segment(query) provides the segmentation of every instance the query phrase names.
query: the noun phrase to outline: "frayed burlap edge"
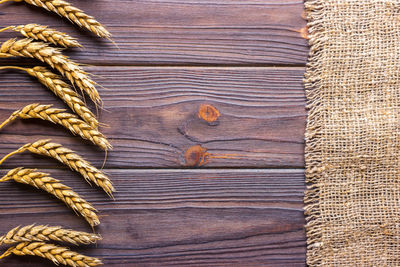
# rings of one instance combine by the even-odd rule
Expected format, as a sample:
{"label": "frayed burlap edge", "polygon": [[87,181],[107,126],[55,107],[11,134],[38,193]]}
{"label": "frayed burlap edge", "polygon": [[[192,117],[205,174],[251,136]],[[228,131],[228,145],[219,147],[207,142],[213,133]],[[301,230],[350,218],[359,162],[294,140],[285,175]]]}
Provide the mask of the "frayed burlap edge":
{"label": "frayed burlap edge", "polygon": [[320,0],[305,1],[305,6],[308,23],[309,39],[310,51],[304,81],[306,92],[308,115],[305,137],[306,144],[305,151],[306,173],[306,181],[307,187],[304,198],[305,206],[306,223],[307,245],[307,264],[311,266],[315,266],[321,263],[323,256],[321,252],[322,242],[322,220],[320,216],[320,196],[319,178],[324,169],[322,160],[321,147],[321,139],[318,138],[321,128],[322,120],[321,115],[321,100],[320,96],[321,86],[321,60],[324,44],[324,28],[322,24],[324,14],[324,10]]}

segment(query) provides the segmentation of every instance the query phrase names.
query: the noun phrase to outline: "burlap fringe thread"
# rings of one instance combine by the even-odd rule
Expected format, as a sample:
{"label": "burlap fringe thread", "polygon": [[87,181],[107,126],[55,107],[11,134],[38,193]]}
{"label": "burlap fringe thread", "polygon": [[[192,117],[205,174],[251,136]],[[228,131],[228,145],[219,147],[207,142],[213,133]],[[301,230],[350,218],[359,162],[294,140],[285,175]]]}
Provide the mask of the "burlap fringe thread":
{"label": "burlap fringe thread", "polygon": [[318,177],[324,168],[321,162],[322,155],[319,148],[321,144],[321,140],[317,138],[322,121],[320,113],[320,103],[321,101],[319,88],[321,83],[320,52],[323,47],[324,43],[323,29],[320,23],[324,15],[321,2],[320,0],[310,1],[305,2],[308,24],[310,51],[304,81],[306,92],[308,115],[305,137],[306,145],[305,151],[306,171],[306,183],[308,184],[304,199],[305,207],[307,240],[307,264],[312,266],[319,265],[322,256],[320,252],[322,243],[322,234],[320,230],[322,226],[320,216],[319,195],[320,189],[318,183]]}

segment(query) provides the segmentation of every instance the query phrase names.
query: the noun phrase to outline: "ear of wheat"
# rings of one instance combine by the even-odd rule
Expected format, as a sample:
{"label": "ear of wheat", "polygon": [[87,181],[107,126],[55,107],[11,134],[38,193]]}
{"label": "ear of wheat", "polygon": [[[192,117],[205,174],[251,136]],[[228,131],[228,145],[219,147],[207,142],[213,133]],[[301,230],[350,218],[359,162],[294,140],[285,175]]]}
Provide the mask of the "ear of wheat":
{"label": "ear of wheat", "polygon": [[15,168],[17,169],[10,170],[7,175],[0,179],[0,183],[1,182],[7,181],[12,179],[16,182],[33,186],[37,188],[45,191],[53,195],[62,201],[68,206],[73,209],[76,213],[81,215],[92,227],[101,224],[96,213],[97,211],[93,206],[82,198],[69,187],[63,184],[58,180],[51,177],[47,173],[37,172],[33,169]]}
{"label": "ear of wheat", "polygon": [[70,243],[76,245],[83,244],[87,245],[95,243],[102,239],[100,235],[68,229],[64,229],[60,226],[55,226],[37,225],[33,225],[23,226],[25,227],[18,226],[9,231],[6,235],[0,237],[0,244],[15,244],[20,242],[43,241],[48,241],[53,240],[53,241]]}
{"label": "ear of wheat", "polygon": [[12,156],[16,154],[21,153],[28,150],[29,151],[36,154],[50,157],[56,159],[72,169],[78,172],[90,183],[92,182],[103,189],[111,198],[112,196],[112,192],[116,192],[110,180],[106,174],[93,166],[87,161],[73,151],[62,146],[61,144],[53,143],[49,140],[40,140],[33,143],[29,143],[14,151],[10,153],[0,160],[0,165],[7,159]]}
{"label": "ear of wheat", "polygon": [[78,42],[76,38],[74,38],[67,34],[48,27],[43,25],[35,24],[25,24],[27,25],[11,26],[7,27],[0,30],[0,32],[6,30],[12,30],[19,33],[28,38],[31,38],[36,40],[40,40],[51,43],[55,45],[62,46],[66,48],[71,47],[82,47],[82,45]]}
{"label": "ear of wheat", "polygon": [[86,92],[95,103],[101,103],[101,99],[96,88],[96,84],[80,66],[61,53],[61,49],[52,47],[43,42],[35,41],[31,39],[19,39],[14,38],[3,43],[0,48],[0,57],[5,57],[5,58],[14,56],[21,57],[35,58],[50,65],[52,68],[56,69],[73,84],[74,84],[82,90]]}
{"label": "ear of wheat", "polygon": [[51,260],[56,265],[62,264],[74,267],[85,267],[103,265],[100,259],[95,258],[79,254],[66,248],[42,242],[22,242],[15,246],[8,249],[4,254],[0,256],[0,259],[4,258],[12,254],[20,256],[37,256]]}
{"label": "ear of wheat", "polygon": [[64,101],[73,111],[94,128],[98,129],[99,123],[96,117],[89,109],[79,96],[75,91],[71,89],[69,85],[63,81],[59,75],[53,73],[47,69],[43,67],[39,66],[32,68],[25,68],[14,66],[1,66],[0,70],[5,69],[15,69],[24,71],[30,75],[36,78],[44,85],[48,88],[56,95]]}
{"label": "ear of wheat", "polygon": [[5,121],[0,125],[0,129],[10,122],[14,120],[19,117],[23,119],[40,119],[52,122],[53,123],[61,125],[72,132],[74,134],[81,136],[82,138],[90,141],[104,150],[111,149],[112,147],[105,136],[96,129],[91,126],[76,116],[70,113],[66,113],[64,109],[60,109],[52,108],[52,105],[30,104],[21,109],[16,111]]}
{"label": "ear of wheat", "polygon": [[[84,11],[73,6],[69,3],[65,1],[59,0],[12,0],[18,2],[24,1],[29,4],[40,7],[66,18],[72,22],[92,32],[100,37],[110,39],[111,35],[107,29],[93,17],[84,13]],[[2,0],[0,3],[11,1],[11,0]]]}

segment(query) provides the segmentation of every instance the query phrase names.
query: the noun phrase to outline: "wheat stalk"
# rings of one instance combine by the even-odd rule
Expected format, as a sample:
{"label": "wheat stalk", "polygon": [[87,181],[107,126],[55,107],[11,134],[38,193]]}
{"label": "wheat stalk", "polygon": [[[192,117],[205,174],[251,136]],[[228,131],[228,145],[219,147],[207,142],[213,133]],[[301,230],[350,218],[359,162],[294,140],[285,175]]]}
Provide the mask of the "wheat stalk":
{"label": "wheat stalk", "polygon": [[35,41],[31,39],[19,39],[14,38],[8,40],[1,45],[0,50],[0,58],[2,57],[6,58],[16,56],[22,57],[35,58],[50,65],[52,68],[56,69],[72,83],[77,85],[81,90],[86,92],[95,103],[101,103],[101,99],[95,86],[96,84],[80,66],[61,53],[61,49],[52,47],[43,42]]}
{"label": "wheat stalk", "polygon": [[21,242],[42,241],[49,241],[51,240],[59,242],[65,242],[70,243],[76,245],[83,244],[87,245],[95,243],[103,238],[101,236],[93,233],[89,233],[68,229],[64,229],[60,226],[36,225],[32,224],[24,227],[18,226],[9,231],[6,235],[0,237],[0,244],[13,244]]}
{"label": "wheat stalk", "polygon": [[79,254],[79,253],[72,251],[67,248],[54,245],[42,242],[22,242],[15,246],[8,249],[4,254],[0,256],[0,259],[4,258],[12,254],[19,256],[37,256],[51,260],[56,265],[62,264],[74,267],[88,267],[102,265],[102,263],[100,259],[95,258]]}
{"label": "wheat stalk", "polygon": [[84,11],[73,6],[69,3],[65,1],[59,0],[1,0],[0,4],[6,2],[11,1],[20,2],[24,1],[29,4],[40,7],[66,18],[72,22],[92,32],[100,37],[110,39],[111,35],[107,29],[93,17],[84,13]]}
{"label": "wheat stalk", "polygon": [[82,198],[69,187],[63,184],[58,180],[51,177],[47,173],[37,172],[33,169],[15,168],[17,169],[10,170],[7,175],[0,179],[0,183],[1,182],[7,181],[12,179],[16,182],[33,186],[37,188],[45,191],[53,195],[62,201],[68,206],[73,209],[76,213],[81,215],[92,227],[101,224],[96,213],[97,211],[92,205]]}
{"label": "wheat stalk", "polygon": [[70,113],[66,113],[64,109],[60,109],[52,108],[52,105],[41,105],[36,103],[28,105],[21,109],[16,111],[6,120],[0,125],[0,130],[7,124],[19,117],[23,119],[40,119],[61,125],[72,132],[72,133],[80,136],[84,139],[88,140],[95,144],[104,150],[111,149],[112,147],[105,136],[96,129],[91,126],[84,121],[80,119],[76,116]]}
{"label": "wheat stalk", "polygon": [[116,192],[110,180],[107,175],[93,166],[87,161],[73,151],[69,149],[62,146],[61,144],[53,143],[49,140],[40,140],[33,143],[29,143],[3,157],[0,161],[0,165],[7,159],[12,156],[16,154],[21,153],[28,150],[29,151],[36,154],[50,157],[56,159],[64,164],[68,166],[73,170],[78,172],[90,183],[92,182],[103,189],[111,198],[112,196],[112,192]]}
{"label": "wheat stalk", "polygon": [[7,30],[12,30],[19,33],[28,38],[31,38],[37,40],[43,40],[41,41],[52,43],[52,44],[62,46],[66,48],[71,47],[83,47],[77,40],[77,39],[67,34],[48,27],[43,25],[35,24],[25,24],[27,25],[11,26],[7,27],[0,30],[0,32]]}
{"label": "wheat stalk", "polygon": [[63,81],[59,75],[53,73],[47,69],[43,67],[39,66],[32,68],[24,68],[16,66],[1,66],[0,70],[5,69],[15,69],[23,71],[36,78],[44,85],[52,91],[56,95],[64,101],[71,109],[73,111],[94,128],[98,129],[99,123],[96,117],[89,109],[79,96],[75,91],[71,89],[69,85]]}

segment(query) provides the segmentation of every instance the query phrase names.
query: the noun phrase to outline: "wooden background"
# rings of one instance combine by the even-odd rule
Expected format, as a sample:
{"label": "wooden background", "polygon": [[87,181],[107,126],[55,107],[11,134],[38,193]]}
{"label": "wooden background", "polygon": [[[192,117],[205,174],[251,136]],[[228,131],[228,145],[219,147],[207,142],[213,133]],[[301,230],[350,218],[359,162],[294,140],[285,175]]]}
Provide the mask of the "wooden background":
{"label": "wooden background", "polygon": [[[26,153],[13,157],[2,166],[1,174],[5,174],[8,169],[21,166],[39,168],[71,186],[99,209],[102,223],[96,230],[105,238],[98,246],[75,248],[82,253],[103,258],[106,266],[305,266],[305,241],[303,207],[304,177],[304,132],[306,116],[304,91],[302,81],[308,48],[304,35],[303,0],[106,0],[84,1],[72,0],[73,4],[93,15],[110,29],[119,48],[106,41],[100,40],[55,15],[22,3],[7,3],[0,5],[0,26],[33,23],[46,24],[78,37],[86,48],[66,51],[75,61],[92,65],[87,68],[104,88],[99,88],[106,107],[101,113],[101,121],[110,126],[102,131],[110,137],[115,149],[109,153],[105,169],[117,186],[116,201],[109,200],[102,191],[91,187],[78,175],[71,172],[53,160]],[[90,231],[90,227],[59,201],[37,190],[10,182],[0,184],[0,232],[4,233],[14,226],[35,223],[55,225]],[[49,137],[78,152],[98,167],[102,165],[104,153],[59,127],[35,120],[19,120],[0,131],[0,154],[4,155],[26,143]],[[15,109],[34,102],[53,103],[58,107],[67,107],[36,81],[23,73],[14,71],[0,71],[0,120],[5,119]],[[48,266],[48,262],[42,259],[12,256],[0,262],[5,266]],[[199,114],[200,105],[210,105],[221,114],[218,120],[212,123],[203,120]],[[35,66],[36,60],[3,60],[0,65]],[[0,33],[1,42],[18,35],[14,33]]]}

